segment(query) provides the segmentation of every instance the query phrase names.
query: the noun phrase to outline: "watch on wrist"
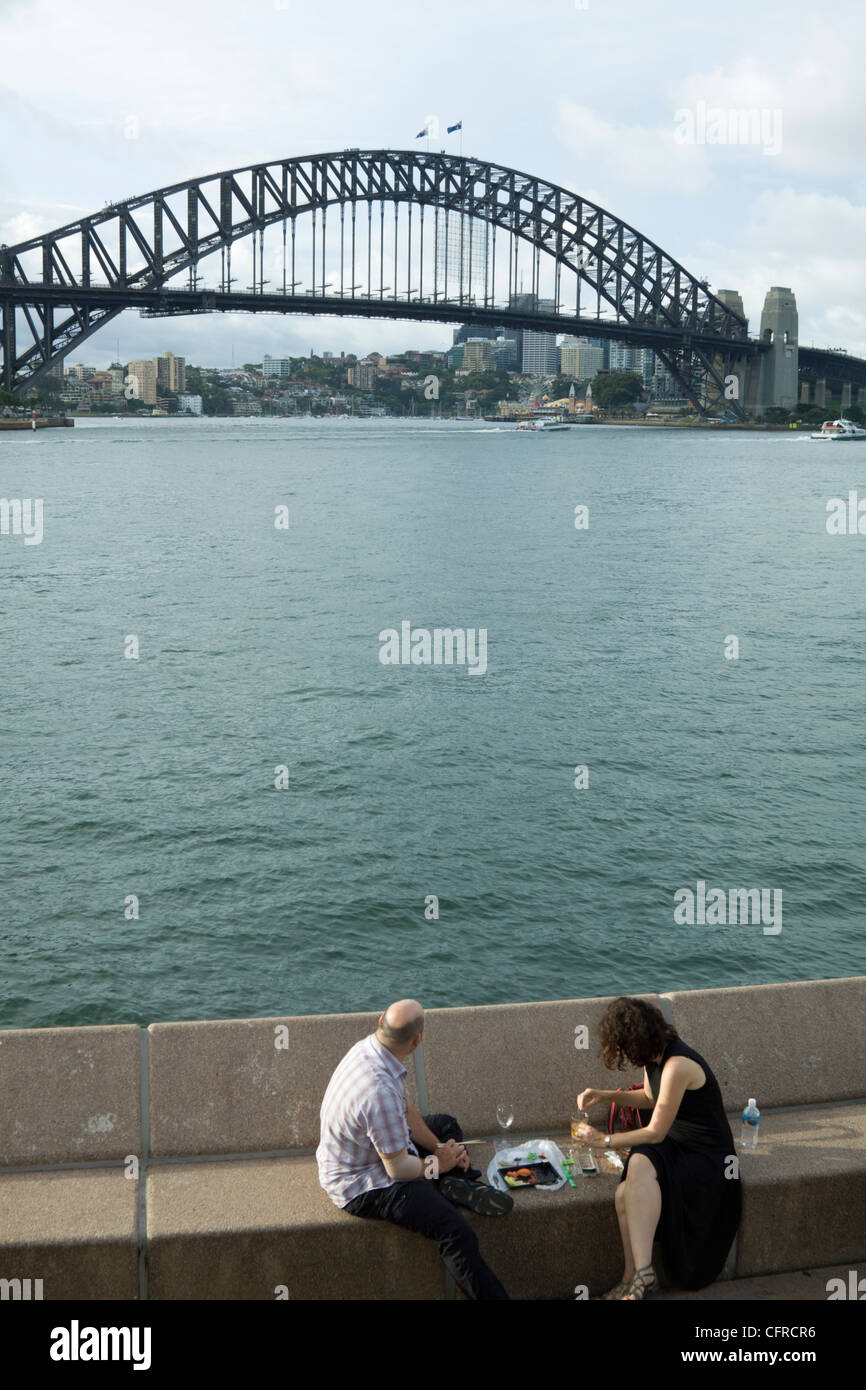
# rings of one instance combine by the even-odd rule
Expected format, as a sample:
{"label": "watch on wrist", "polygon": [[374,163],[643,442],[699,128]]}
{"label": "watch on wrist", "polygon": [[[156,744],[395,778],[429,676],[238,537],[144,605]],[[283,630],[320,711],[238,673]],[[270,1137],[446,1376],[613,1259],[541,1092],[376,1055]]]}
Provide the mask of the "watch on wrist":
{"label": "watch on wrist", "polygon": [[612,1136],[609,1134],[605,1136],[604,1147],[609,1149],[611,1146],[611,1140]]}

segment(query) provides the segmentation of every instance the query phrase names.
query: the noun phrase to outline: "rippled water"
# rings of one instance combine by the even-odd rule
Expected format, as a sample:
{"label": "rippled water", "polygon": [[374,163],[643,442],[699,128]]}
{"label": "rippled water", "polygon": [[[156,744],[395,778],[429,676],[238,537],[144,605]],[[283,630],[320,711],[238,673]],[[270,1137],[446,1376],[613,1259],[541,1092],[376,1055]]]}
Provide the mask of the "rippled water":
{"label": "rippled water", "polygon": [[[864,970],[864,537],[826,534],[826,500],[866,486],[866,449],[819,446],[793,434],[715,434],[607,427],[531,436],[451,423],[154,420],[78,422],[74,430],[0,435],[1,495],[44,498],[43,544],[0,535],[2,688],[3,924],[2,1027],[365,1010],[410,993],[432,1007],[861,974]],[[489,669],[382,665],[378,633],[406,619],[416,627],[487,628]],[[783,931],[773,936],[758,924],[680,925],[674,921],[674,893],[703,879],[709,887],[782,889]],[[590,506],[589,531],[574,529],[574,505]],[[574,789],[574,766],[589,766],[589,788]],[[289,531],[273,527],[277,505],[289,506]],[[126,635],[139,637],[140,659],[124,659]],[[740,638],[740,660],[723,655],[729,634]],[[425,899],[438,895],[439,920],[425,919]],[[289,766],[289,789],[273,786],[279,764]],[[140,898],[139,920],[123,915],[130,894]]]}

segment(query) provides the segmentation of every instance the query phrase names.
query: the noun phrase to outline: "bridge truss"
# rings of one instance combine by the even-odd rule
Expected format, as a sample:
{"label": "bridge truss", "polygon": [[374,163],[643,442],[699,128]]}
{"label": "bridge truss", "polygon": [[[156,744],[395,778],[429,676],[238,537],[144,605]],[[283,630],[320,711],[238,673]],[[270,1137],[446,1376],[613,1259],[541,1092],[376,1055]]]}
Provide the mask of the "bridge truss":
{"label": "bridge truss", "polygon": [[742,414],[737,400],[728,401],[725,385],[763,345],[749,338],[746,321],[655,243],[605,210],[561,187],[502,166],[447,153],[349,150],[235,169],[187,181],[108,205],[102,211],[16,245],[0,247],[0,385],[20,393],[128,307],[150,316],[224,311],[350,315],[503,326],[508,332],[553,332],[604,338],[653,349],[698,409],[717,409],[720,401]]}

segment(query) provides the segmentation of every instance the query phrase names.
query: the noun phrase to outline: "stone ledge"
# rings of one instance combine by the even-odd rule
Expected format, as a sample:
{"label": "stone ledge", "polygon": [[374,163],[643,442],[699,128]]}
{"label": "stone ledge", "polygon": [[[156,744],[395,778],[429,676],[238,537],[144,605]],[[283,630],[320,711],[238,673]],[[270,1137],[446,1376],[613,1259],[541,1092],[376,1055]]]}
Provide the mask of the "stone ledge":
{"label": "stone ledge", "polygon": [[141,1152],[140,1049],[141,1030],[135,1025],[0,1030],[0,1157],[0,1167],[68,1161],[93,1161],[117,1159]]}
{"label": "stone ledge", "polygon": [[137,1299],[139,1295],[138,1249],[138,1180],[124,1177],[120,1166],[114,1171],[101,1171],[4,1175],[0,1179],[0,1273],[4,1278],[42,1278],[44,1299]]}
{"label": "stone ledge", "polygon": [[149,1297],[165,1299],[274,1299],[277,1286],[286,1286],[291,1301],[381,1299],[441,1300],[444,1293],[444,1271],[434,1242],[385,1222],[363,1220],[338,1210],[320,1189],[315,1159],[294,1158],[168,1167],[151,1171],[148,1181],[148,1233]]}

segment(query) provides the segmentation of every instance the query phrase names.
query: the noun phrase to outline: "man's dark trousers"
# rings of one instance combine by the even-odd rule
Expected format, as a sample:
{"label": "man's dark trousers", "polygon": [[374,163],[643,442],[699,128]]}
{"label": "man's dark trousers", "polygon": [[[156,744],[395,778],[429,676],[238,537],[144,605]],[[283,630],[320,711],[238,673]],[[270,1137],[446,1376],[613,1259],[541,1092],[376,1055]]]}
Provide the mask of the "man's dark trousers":
{"label": "man's dark trousers", "polygon": [[[480,1255],[477,1237],[466,1220],[440,1191],[438,1180],[420,1178],[408,1181],[398,1181],[385,1188],[375,1189],[351,1200],[342,1210],[363,1217],[388,1220],[436,1240],[444,1263],[460,1289],[470,1298],[476,1300],[503,1300],[509,1297]],[[425,1122],[442,1143],[450,1139],[462,1141],[462,1130],[454,1118],[447,1115],[424,1116]],[[479,1178],[478,1171],[470,1168],[466,1173],[457,1167],[450,1171],[462,1178]],[[423,1159],[430,1152],[419,1147],[419,1154]]]}

